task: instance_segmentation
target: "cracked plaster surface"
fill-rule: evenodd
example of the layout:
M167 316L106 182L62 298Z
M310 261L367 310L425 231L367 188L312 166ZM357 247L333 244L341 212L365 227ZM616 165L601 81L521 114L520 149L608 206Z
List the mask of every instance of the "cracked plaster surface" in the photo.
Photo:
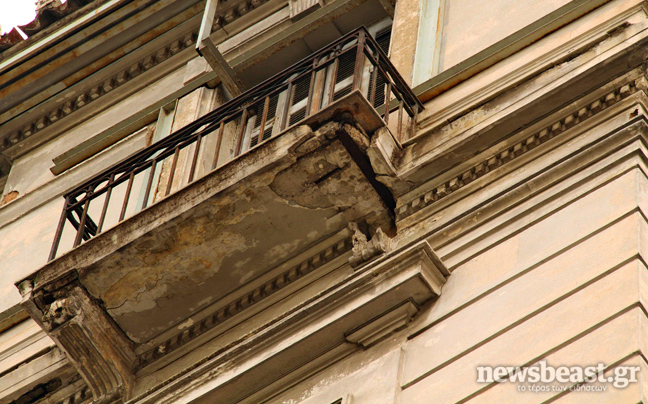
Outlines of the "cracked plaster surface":
M100 263L101 271L85 271L84 283L92 295L103 300L109 313L130 338L141 343L182 322L189 316L294 255L346 225L346 221L366 216L382 218L385 207L338 140L323 145L301 157L289 168L273 168L254 175L182 215L181 221L168 222ZM340 213L345 220L339 221Z

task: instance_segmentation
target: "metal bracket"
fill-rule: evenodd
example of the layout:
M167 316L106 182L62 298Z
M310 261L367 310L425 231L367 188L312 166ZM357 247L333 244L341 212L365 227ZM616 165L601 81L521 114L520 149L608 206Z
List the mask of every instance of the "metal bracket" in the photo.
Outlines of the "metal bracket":
M235 97L241 94L244 90L244 86L210 38L211 30L215 18L218 0L207 0L196 45L196 50L198 54L205 58L231 96Z

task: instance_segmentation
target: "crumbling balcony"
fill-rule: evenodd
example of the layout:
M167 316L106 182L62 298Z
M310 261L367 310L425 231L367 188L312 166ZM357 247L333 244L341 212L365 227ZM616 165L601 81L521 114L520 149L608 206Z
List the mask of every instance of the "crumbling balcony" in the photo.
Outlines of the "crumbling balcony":
M389 188L377 180L374 166L391 164L385 150L398 148L398 140L409 137L421 104L365 29L359 29L234 99L168 137L118 163L66 194L64 206L48 264L18 284L28 311L69 356L98 399L125 398L154 387L141 381L182 358L184 346L197 346L230 330L226 351L206 352L217 364L232 360L271 327L305 327L304 313L338 309L325 324L281 339L272 355L264 354L212 389L218 392L218 403L236 402L267 385L264 372L284 372L343 343L366 345L415 314L418 306L437 295L444 278L441 264L427 246L407 248L402 257L392 263L376 261L339 279L338 290L328 283L311 291L319 300L285 303L285 299L334 269L359 265L387 251L392 232L394 202ZM241 331L231 331L231 327L257 315L256 323ZM284 298L283 313L261 315ZM369 332L365 326L370 320L379 322ZM244 393L234 381L245 380Z

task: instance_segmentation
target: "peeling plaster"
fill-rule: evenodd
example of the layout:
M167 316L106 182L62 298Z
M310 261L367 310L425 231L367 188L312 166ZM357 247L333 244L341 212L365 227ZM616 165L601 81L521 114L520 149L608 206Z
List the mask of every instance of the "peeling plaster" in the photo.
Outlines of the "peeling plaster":
M347 125L328 123L318 131L305 133L278 161L275 154L263 154L263 147L250 152L243 168L251 173L173 219L159 218L158 226L105 258L80 271L81 281L91 295L103 301L110 315L135 343L144 343L170 329L184 326L185 319L247 283L347 226L348 222L360 220L375 228L391 221L390 213L373 187L336 135L342 126L364 151L369 144L367 135ZM183 198L169 201L181 205Z

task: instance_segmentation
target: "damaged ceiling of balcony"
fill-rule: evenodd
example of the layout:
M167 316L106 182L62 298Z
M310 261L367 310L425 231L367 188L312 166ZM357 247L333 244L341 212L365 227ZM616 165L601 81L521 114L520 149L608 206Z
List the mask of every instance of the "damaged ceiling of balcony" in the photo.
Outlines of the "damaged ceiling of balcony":
M313 134L309 129L300 139L311 139L292 149L291 158L265 155L266 160L260 160L255 152L241 157L255 160L260 169L245 179L223 190L171 220L160 218L158 227L80 272L80 279L91 294L103 301L109 313L130 338L141 344L179 324L188 317L316 243L348 226L349 221L365 220L371 227L388 227L391 220L386 205L335 134L339 124L332 122ZM286 141L290 136L285 135L275 141ZM365 136L356 131L356 139ZM347 126L347 132L356 130Z

